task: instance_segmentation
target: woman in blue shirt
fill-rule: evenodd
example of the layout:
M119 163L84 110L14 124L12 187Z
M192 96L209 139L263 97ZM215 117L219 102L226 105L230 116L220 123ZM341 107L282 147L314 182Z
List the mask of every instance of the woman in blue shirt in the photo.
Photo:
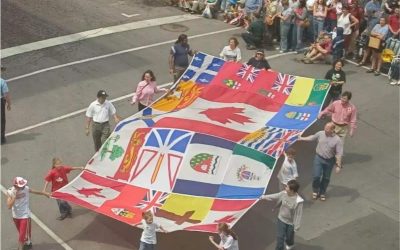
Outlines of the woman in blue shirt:
M384 17L381 17L378 24L375 25L371 32L370 36L373 37L378 38L380 41L380 46L378 49L374 48L370 48L368 49L372 51L372 57L371 59L372 63L371 68L366 73L370 73L374 72L375 76L379 76L380 74L380 69L382 64L381 53L384 48L384 42L388 34L389 30L389 28ZM367 57L368 51L367 51L361 63L365 62Z

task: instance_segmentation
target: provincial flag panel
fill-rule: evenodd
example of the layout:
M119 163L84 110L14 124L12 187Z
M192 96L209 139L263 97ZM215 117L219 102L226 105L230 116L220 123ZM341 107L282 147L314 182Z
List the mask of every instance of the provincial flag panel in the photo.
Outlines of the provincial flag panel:
M186 71L167 93L148 107L118 123L113 132L100 149L87 163L85 171L63 188L53 193L54 198L66 200L128 224L140 227L143 212L150 211L154 214L156 221L169 231L181 230L211 232L216 232L216 225L220 222L225 222L233 226L257 201L267 188L277 160L288 147L293 144L304 131L315 122L330 86L328 81L290 75L280 72L260 70L246 64L231 62L226 62L219 58L199 52L194 58Z
M175 184L173 191L175 193L209 197L216 197L219 187L226 173L235 143L219 138L202 134L195 134L188 148L188 152L186 155Z

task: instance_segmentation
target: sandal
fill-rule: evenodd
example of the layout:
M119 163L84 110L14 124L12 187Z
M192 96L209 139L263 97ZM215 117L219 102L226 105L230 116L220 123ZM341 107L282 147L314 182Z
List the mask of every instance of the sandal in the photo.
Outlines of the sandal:
M326 201L326 196L324 195L320 195L320 200L322 201Z
M368 73L373 73L374 71L374 69L370 68L372 69L369 69L365 72Z
M379 71L375 71L374 74L375 76L379 76L381 73Z
M361 66L365 65L365 62L361 62L357 64L358 67L362 67Z
M312 193L312 199L315 200L318 198L318 193Z
M306 60L304 60L304 63L307 64L313 64L314 62L310 59Z

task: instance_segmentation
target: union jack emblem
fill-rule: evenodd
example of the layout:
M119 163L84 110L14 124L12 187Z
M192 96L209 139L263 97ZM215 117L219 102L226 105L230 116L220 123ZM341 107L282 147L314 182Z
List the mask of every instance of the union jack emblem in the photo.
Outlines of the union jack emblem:
M286 148L290 146L293 142L294 143L301 131L297 130L290 130L279 128L275 128L275 131L271 133L271 139L265 144L265 148L262 150L272 157L279 158Z
M293 143L301 132L300 130L289 130L281 128L270 127L266 127L258 131L254 135L244 139L240 142L241 144L265 153L275 158L279 158L279 156L283 153L285 149Z
M254 68L253 66L246 64L242 64L242 65L236 75L250 83L254 83L255 80L261 71L261 69Z
M140 209L143 211L151 210L154 215L160 207L161 208L164 203L168 197L169 193L162 192L154 190L148 190L142 201L135 205L135 207Z
M296 80L296 77L291 75L279 73L271 89L289 96L293 88L294 84Z

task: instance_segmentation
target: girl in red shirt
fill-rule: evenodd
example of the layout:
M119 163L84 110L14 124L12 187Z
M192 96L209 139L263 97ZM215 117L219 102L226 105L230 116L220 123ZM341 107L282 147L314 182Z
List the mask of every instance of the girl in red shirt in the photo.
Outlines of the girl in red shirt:
M57 191L59 189L68 184L68 180L67 175L69 173L73 170L83 170L85 167L75 167L67 166L63 165L61 159L57 157L52 159L52 168L48 173L45 178L45 184L42 192L46 192L47 186L51 181L51 192ZM72 209L68 202L62 200L56 199L59 209L61 215L56 219L63 220L67 217L71 217L71 211Z

